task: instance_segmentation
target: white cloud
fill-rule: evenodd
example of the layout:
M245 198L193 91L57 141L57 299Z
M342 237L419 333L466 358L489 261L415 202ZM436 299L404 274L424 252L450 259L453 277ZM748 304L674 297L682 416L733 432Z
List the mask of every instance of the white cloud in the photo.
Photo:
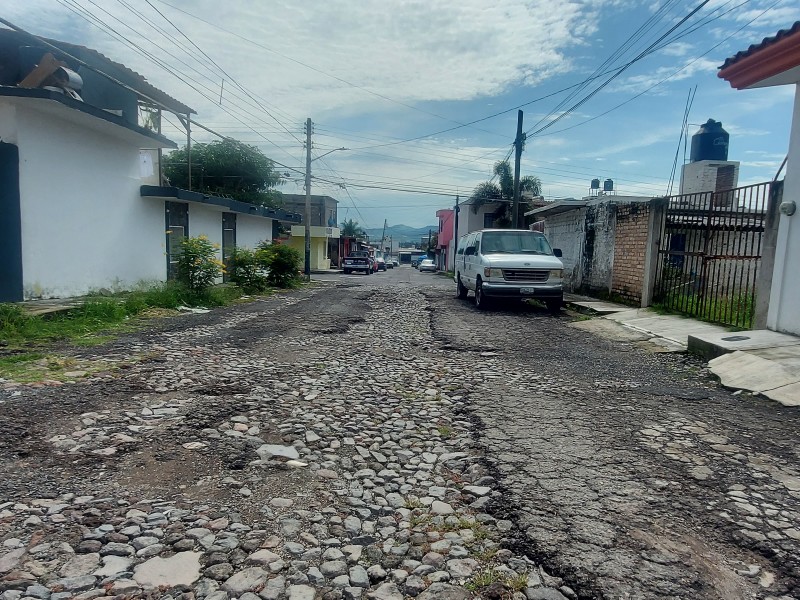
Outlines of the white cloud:
M613 91L631 93L638 93L644 91L669 77L668 82L674 82L689 79L700 73L714 73L718 66L717 61L704 58L699 58L680 65L664 66L659 67L647 73L628 77L613 85Z
M683 57L690 53L694 48L692 44L684 42L674 42L661 50L661 53L668 56Z
M296 2L277 0L268 4L236 2L220 12L218 0L172 1L194 15L213 20L213 26L189 17L157 1L156 5L222 66L256 94L280 106L289 106L303 114L317 114L358 103L375 103L376 97L333 78L337 77L401 102L463 100L495 95L515 84L532 85L571 68L562 51L594 31L597 7L583 3L565 3L555 12L549 0L534 0L523 4L510 0L501 0L492 6L481 0L466 0L457 3L387 0L324 2ZM8 17L31 30L94 47L147 75L157 85L190 104L205 108L208 102L150 62L61 8L43 0L34 0L15 6ZM99 4L137 30L139 35L95 9L91 9L129 37L157 54L187 76L198 77L153 46L155 41L192 63L174 42L186 43L176 34L172 44L119 5L107 0ZM143 5L141 13L169 29L163 19ZM265 50L217 29L216 25L273 50ZM217 89L222 76L215 74L205 84ZM323 73L311 70L285 57L311 65ZM80 26L64 27L68 17Z
M800 10L795 6L783 6L773 8L764 13L764 8L755 8L738 13L736 17L737 21L745 23L757 18L756 25L763 27L768 26L782 28L787 28L791 26L794 21L800 19Z

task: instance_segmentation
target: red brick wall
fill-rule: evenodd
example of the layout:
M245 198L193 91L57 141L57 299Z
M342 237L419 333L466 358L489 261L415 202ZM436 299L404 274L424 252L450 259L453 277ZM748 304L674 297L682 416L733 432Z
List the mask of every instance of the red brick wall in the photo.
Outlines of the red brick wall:
M617 205L611 292L621 297L625 301L636 305L640 304L644 281L645 261L647 247L649 215L649 206L645 204L621 204Z

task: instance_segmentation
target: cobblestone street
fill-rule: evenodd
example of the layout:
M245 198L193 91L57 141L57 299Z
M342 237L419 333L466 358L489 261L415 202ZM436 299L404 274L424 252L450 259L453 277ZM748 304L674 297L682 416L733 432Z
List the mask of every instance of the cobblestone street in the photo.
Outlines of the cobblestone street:
M800 413L749 395L733 395L710 380L699 362L681 355L652 354L635 344L598 338L570 326L575 317L531 307L485 313L454 297L452 280L405 267L371 277L324 276L311 287L238 306L158 321L148 330L99 347L72 351L77 360L107 364L107 369L70 385L35 387L0 383L0 599L120 598L289 599L459 600L472 597L554 600L581 598L800 598L800 453L796 438Z

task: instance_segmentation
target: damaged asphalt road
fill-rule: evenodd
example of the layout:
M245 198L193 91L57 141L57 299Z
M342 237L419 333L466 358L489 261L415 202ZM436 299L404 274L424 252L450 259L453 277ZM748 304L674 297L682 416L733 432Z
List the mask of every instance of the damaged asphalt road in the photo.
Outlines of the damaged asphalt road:
M484 383L470 395L470 409L484 453L503 487L507 514L520 528L517 544L565 578L586 597L627 598L738 598L800 595L800 485L797 436L800 412L750 395L734 395L714 383L695 360L677 355L647 354L635 344L606 340L568 326L568 318L550 319L538 312L511 309L483 315L470 304L431 293L434 336L449 346L471 351L475 370L484 374Z
M700 364L683 356L648 354L635 344L603 339L571 327L571 316L552 317L535 307L484 313L453 297L451 281L405 268L367 278L331 277L314 287L208 313L161 320L148 330L76 355L110 366L71 386L36 388L6 384L0 392L0 599L140 597L386 600L482 597L547 598L773 598L800 597L800 482L797 439L800 412L748 395L735 396L710 380ZM174 576L158 579L162 564L170 564Z

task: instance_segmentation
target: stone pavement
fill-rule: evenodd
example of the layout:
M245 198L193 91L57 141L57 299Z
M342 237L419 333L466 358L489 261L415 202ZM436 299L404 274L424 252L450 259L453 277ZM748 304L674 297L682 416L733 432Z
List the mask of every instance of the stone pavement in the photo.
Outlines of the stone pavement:
M506 548L513 524L489 513L500 493L472 438L469 420L462 416L470 364L452 360L431 339L428 314L418 310L423 298L413 289L372 290L344 286L333 289L317 288L208 314L183 316L161 331L130 337L105 348L84 350L83 360L108 361L109 370L60 387L35 387L0 381L0 425L5 433L0 445L0 596L1 600L123 598L287 600L403 600L461 600L482 593L519 600L576 598L574 590L527 557ZM380 340L376 353L364 350Z

